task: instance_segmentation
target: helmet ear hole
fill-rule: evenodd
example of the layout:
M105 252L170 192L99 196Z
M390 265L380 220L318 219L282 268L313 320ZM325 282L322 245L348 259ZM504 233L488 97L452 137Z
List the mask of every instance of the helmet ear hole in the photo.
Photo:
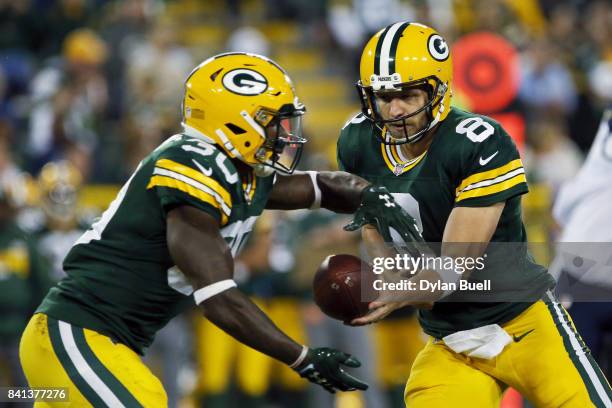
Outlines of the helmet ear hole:
M229 129L236 135L238 135L246 133L246 130L232 123L225 123L225 126Z

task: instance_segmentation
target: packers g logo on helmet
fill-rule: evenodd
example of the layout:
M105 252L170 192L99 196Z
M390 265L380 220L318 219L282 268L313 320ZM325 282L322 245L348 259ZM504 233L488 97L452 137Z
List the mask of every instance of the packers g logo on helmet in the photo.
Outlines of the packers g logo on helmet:
M306 139L302 138L301 116L305 113L305 106L299 102L290 78L280 66L266 57L247 53L226 53L209 58L193 70L186 80L182 106L183 126L187 133L196 134L225 151L229 157L237 159L254 168L259 175L270 174L274 169L290 174L297 165Z
M363 50L360 65L360 79L356 84L364 115L381 129L380 142L387 144L395 144L414 143L421 139L434 126L445 119L450 110L452 71L452 60L449 46L441 35L431 28L418 23L399 22L383 28L371 38ZM427 104L417 111L398 118L384 120L380 114L375 95L386 92L397 92L412 87L418 87L426 91L430 97ZM409 135L405 120L421 113L425 112L428 120L426 126ZM392 122L403 124L404 134L402 138L392 137L387 131L386 126Z
M235 93L243 95L257 95L263 93L268 87L268 83L265 77L258 72L248 69L237 69L230 71L224 75L222 83L227 89Z
M428 40L428 48L430 53L432 57L438 61L444 61L449 57L450 53L450 49L447 44L445 40L438 34L432 34Z

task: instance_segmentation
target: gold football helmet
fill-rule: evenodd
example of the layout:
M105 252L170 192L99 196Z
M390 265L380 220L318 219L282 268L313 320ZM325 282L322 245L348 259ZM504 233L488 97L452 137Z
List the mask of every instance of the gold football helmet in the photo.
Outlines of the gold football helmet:
M450 110L452 71L452 63L450 49L443 37L430 27L417 23L399 22L382 29L369 40L362 54L360 65L360 79L357 84L363 114L380 128L382 132L381 141L386 144L400 144L417 142L434 126L445 119ZM385 92L396 92L411 87L419 87L426 90L429 95L428 103L419 110L399 118L384 120L379 113L376 102L376 95ZM424 111L428 117L427 125L410 136L407 130L405 120ZM401 122L404 126L404 138L385 138L385 127L389 122Z
M215 56L205 61L193 70L186 80L182 106L183 126L188 130L195 130L224 150L230 157L238 159L264 174L268 174L274 169L287 173L292 173L299 161L303 145L307 141L302 136L301 118L305 111L304 105L299 102L291 80L285 71L276 63L265 57L248 53L227 53Z

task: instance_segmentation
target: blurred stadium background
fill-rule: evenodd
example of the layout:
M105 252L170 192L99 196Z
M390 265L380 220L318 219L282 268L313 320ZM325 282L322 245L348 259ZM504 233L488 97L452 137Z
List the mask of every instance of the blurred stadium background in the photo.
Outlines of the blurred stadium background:
M612 8L610 1L568 0L225 0L0 0L0 317L0 386L19 385L23 381L15 357L19 334L50 283L62 278L61 259L81 232L106 206L139 161L164 139L180 130L180 104L183 80L194 66L213 54L226 51L249 51L271 56L289 72L306 107L305 132L309 140L301 168L335 169L335 144L340 128L359 108L354 88L361 48L374 31L399 20L419 21L436 27L454 47L455 71L454 104L492 116L501 121L520 147L531 184L531 193L524 198L526 223L531 242L553 243L557 231L549 211L560 186L577 172L594 137L602 111L612 100ZM357 354L365 364L360 374L374 385L368 393L328 396L315 391L290 370L238 344L194 314L180 317L159 335L146 360L159 375L167 389L171 406L241 407L301 407L402 407L402 391L413 359L424 339L409 312L373 327L350 329L326 318L311 302L310 285L315 268L328 253L359 253L358 238L339 229L346 219L324 212L265 213L240 258L235 271L243 286L284 330L303 342L336 346ZM543 264L551 260L547 244L536 247L536 255ZM519 396L509 394L504 403L508 408L524 406Z

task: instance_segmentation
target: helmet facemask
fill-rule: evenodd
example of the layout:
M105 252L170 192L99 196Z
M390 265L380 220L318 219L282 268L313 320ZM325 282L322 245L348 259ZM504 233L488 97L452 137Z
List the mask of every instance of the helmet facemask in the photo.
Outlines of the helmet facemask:
M285 105L277 112L263 108L259 110L255 115L255 121L263 130L265 141L255 154L255 159L262 164L254 166L259 173L268 174L275 170L279 171L286 174L290 174L294 171L298 164L302 154L303 147L307 140L302 137L302 115L306 112L302 104L297 108L291 105Z
M419 80L401 83L390 83L382 84L372 81L372 86L363 86L361 81L358 81L356 85L360 100L363 114L370 120L381 130L381 134L377 136L383 144L392 145L398 145L408 143L415 143L422 139L429 130L438 123L438 119L434 117L433 112L437 106L441 112L443 108L442 101L447 91L447 86L437 76L430 76ZM428 94L428 100L426 104L417 110L398 118L390 119L384 119L380 113L376 99L378 95L386 93L400 93L412 88L417 88L425 90ZM427 119L425 126L418 130L413 134L409 135L406 120L420 114L425 111ZM401 123L404 134L404 138L386 137L387 129L387 124Z

